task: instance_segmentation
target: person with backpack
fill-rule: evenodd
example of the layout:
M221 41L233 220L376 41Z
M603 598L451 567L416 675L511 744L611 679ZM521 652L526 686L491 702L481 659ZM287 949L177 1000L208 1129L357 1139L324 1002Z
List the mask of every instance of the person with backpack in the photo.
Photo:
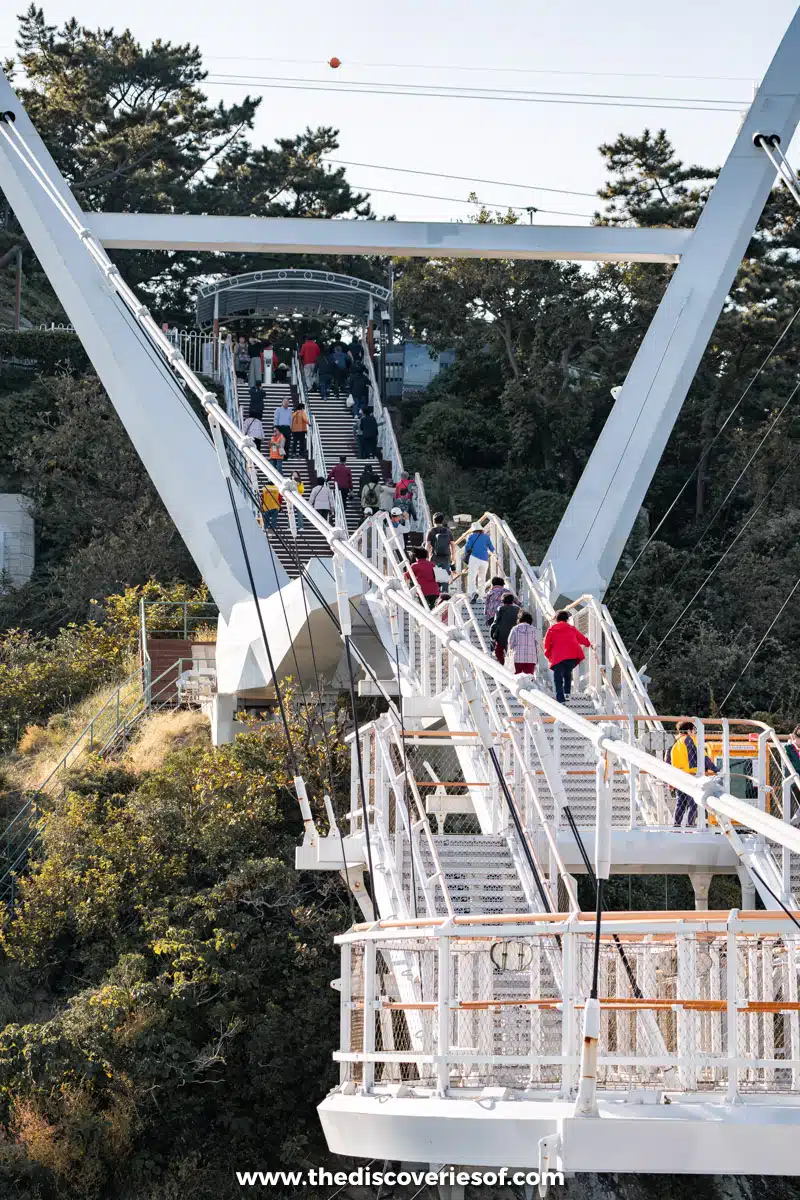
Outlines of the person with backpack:
M243 420L243 433L248 437L252 438L258 451L261 453L263 437L263 424L261 418L251 414Z
M556 614L556 620L548 629L544 639L544 651L553 674L557 701L564 704L571 693L572 677L573 671L584 659L583 647L592 648L588 638L570 623L570 614L566 611L561 611Z
M377 458L378 422L374 416L372 407L368 407L360 419L359 432L363 458Z
M463 552L462 565L466 565L468 569L468 579L466 591L472 602L477 601L479 589L485 585L489 564L489 554L494 552L494 546L488 534L483 529L479 523L475 522L472 526Z
M380 504L380 488L377 479L370 479L362 486L360 494L360 502L362 511L369 509L373 512L379 508Z
M317 361L317 379L321 401L325 402L334 385L335 367L332 357L328 348L324 346Z
M324 517L326 521L330 522L330 514L334 506L334 502L332 492L326 480L316 485L312 490L310 496L310 502L313 508L320 513Z
M341 342L339 342L333 350L331 356L334 368L334 373L333 382L337 398L340 398L341 390L345 387L349 368L349 358Z
M697 746L694 722L688 719L680 722L677 729L678 737L669 752L669 761L672 766L689 774L696 774L697 766ZM675 828L681 826L684 814L687 814L687 827L695 827L697 819L697 804L689 795L675 789L676 805L674 819ZM706 754L705 759L705 774L718 774L716 764Z
M491 581L491 588L485 597L484 606L484 619L487 626L491 626L499 608L504 594L509 593L513 595L504 578L496 575ZM514 603L521 607L522 601L514 595Z
M402 470L400 479L395 486L394 493L394 499L398 501L407 497L411 487L409 472L406 470Z
M453 569L455 560L454 541L454 536L447 524L444 514L437 512L433 518L434 523L426 537L426 543L432 554L434 567L438 573L437 577L440 583L448 584Z
M508 641L512 630L517 624L522 609L514 601L514 597L507 592L502 598L501 604L490 630L490 637L492 641L494 655L500 663L504 665Z

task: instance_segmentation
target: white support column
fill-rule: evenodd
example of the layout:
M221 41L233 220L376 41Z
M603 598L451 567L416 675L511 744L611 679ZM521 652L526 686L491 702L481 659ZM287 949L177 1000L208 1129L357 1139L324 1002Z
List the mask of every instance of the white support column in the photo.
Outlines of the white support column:
M211 712L211 729L212 743L215 747L233 742L235 737L234 728L234 721L236 706L236 695L216 694L212 697Z
M800 79L796 70L800 51L800 11L793 18L767 72L685 252L644 339L544 561L554 567L557 592L574 598L588 591L602 596L615 570L744 253L776 179L775 167L752 140L757 133L777 134L787 150L800 117Z
M50 187L82 227L86 222L83 214L4 74L0 71L0 110L15 114L11 144L0 136L0 187L76 331L163 502L221 610L219 646L228 647L232 634L238 648L230 674L248 657L257 661L261 683L270 676L260 637L227 486L206 428L185 400L182 385L151 347L142 328L110 287L105 274L49 194L16 153L18 136L35 156ZM266 598L289 581L284 570L263 552L264 536L248 503L233 489L259 597ZM225 690L230 692L241 685L238 677Z
M694 891L695 901L695 909L698 911L707 911L709 907L709 891L711 882L713 877L713 873L709 871L692 871L690 874L690 880Z

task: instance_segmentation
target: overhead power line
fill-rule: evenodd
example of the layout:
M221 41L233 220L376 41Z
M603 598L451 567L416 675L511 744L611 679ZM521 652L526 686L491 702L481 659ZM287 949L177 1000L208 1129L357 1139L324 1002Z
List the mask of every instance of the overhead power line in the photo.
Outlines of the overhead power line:
M596 192L587 192L568 189L548 187L536 184L521 184L476 177L468 177L452 174L378 164L368 164L325 157L324 161L339 166L345 166L379 170L437 178L523 189L531 191L539 191L599 199Z
M591 219L593 214L572 212L563 210L552 210L536 206L513 205L506 202L484 200L479 198L474 200L462 197L451 197L376 187L366 184L360 184L349 181L351 186L357 190L407 197L421 198L462 204L483 205L494 208L500 208L523 212L532 208L536 211L552 215L567 216Z
M511 90L497 94L489 90L463 90L446 88L442 85L436 85L437 91L407 85L403 87L382 85L378 80L344 85L317 80L295 79L284 77L252 77L231 75L222 78L209 75L203 83L212 86L230 86L251 88L257 90L301 90L317 92L365 95L392 95L423 98L435 98L577 106L680 110L738 114L747 101L657 97L628 98L602 94L578 93L516 93Z
M687 74L672 74L656 72L603 71L508 67L450 63L438 64L369 62L347 59L342 62L344 67L366 67L388 69L453 71L469 73L537 75L576 77L633 78L696 80L716 82L753 82L755 76L734 76ZM293 65L325 65L320 58L300 59L264 56L226 55L206 55L205 61L244 61L285 63Z

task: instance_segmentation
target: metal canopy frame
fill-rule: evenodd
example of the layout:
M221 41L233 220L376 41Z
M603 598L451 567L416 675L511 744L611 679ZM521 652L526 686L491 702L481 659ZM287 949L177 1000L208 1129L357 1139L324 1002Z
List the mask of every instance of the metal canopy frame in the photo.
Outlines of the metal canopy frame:
M297 313L309 315L325 312L352 317L363 323L372 318L374 310L388 305L391 298L390 289L367 280L338 273L312 269L275 269L247 273L208 284L199 290L197 302L197 323L202 328L211 326L214 321L239 316L267 317Z

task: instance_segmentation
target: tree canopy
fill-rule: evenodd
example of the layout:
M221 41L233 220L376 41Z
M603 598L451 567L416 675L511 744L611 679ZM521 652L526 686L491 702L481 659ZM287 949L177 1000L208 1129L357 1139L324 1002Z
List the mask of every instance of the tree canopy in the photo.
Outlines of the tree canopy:
M637 662L649 662L656 700L665 712L716 710L800 573L796 531L800 516L800 477L794 468L800 434L800 400L792 397L800 365L800 321L786 329L800 306L795 264L800 226L798 208L785 190L775 189L753 237L645 501L644 509L609 593L611 607ZM607 264L592 270L554 263L453 260L398 261L396 303L408 334L426 339L433 349L457 348L457 363L439 376L416 407L403 435L406 456L423 473L431 502L447 511L502 511L536 562L543 555L611 407L611 388L623 381L674 268L655 264ZM694 226L718 171L681 162L664 130L623 136L599 148L609 172L598 222ZM784 669L800 630L796 604L785 611L725 711L772 714L781 725L800 717L800 689ZM676 497L671 514L623 587L621 577ZM478 220L515 220L512 215L483 212ZM730 554L721 558L749 517L753 518ZM765 437L764 447L739 481L745 464ZM706 587L702 582L715 564L722 563ZM687 603L688 614L669 630Z
M25 75L18 91L29 115L81 204L89 210L272 216L370 216L368 197L350 188L343 168L328 168L322 158L338 147L336 130L324 126L292 136L279 135L273 146L255 146L250 138L260 99L247 96L238 104L210 103L201 87L206 77L198 47L161 41L143 47L128 30L88 29L72 18L59 27L47 22L43 9L32 4L20 19L17 51ZM254 254L220 257L211 253L126 252L114 255L127 281L157 300L159 315L170 322L191 322L194 287L210 275L231 274L276 264Z

